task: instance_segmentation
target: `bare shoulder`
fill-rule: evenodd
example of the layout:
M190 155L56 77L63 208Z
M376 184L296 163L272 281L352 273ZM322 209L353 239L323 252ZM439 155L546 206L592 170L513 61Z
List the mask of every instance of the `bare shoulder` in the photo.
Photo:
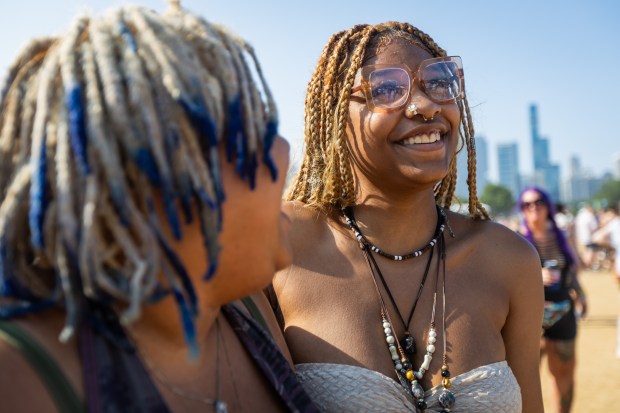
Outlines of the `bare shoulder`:
M330 236L333 225L329 225L333 222L329 214L316 208L297 201L290 201L283 204L283 212L288 216L291 221L291 225L289 235L293 250L294 256L296 251L303 250L309 246L313 246L320 245L321 241Z
M34 367L19 349L19 345L7 335L3 335L4 339L0 338L0 396L3 405L13 412L50 411L56 411L54 403L43 381ZM55 321L46 317L40 320L36 317L31 320L23 320L12 324L29 336L56 362L78 394L81 394L81 376L75 343L61 344L57 339L60 329L54 330L54 327L59 327Z
M327 260L326 255L332 254L336 251L335 242L335 231L343 231L335 217L324 211L297 201L283 203L283 211L289 218L291 222L288 238L290 242L292 257L292 265L276 273L272 283L276 294L280 297L285 285L293 278L304 283L312 273L308 268L315 268Z
M511 279L523 280L527 282L539 282L540 272L540 263L537 251L528 241L519 234L504 225L488 220L476 220L460 214L449 212L448 216L449 222L456 236L456 240L460 238L459 247L465 249L496 271L495 274Z
M315 228L319 228L323 225L325 225L328 219L328 214L316 208L298 201L285 201L282 207L283 211L290 219L294 229L301 227L305 229Z

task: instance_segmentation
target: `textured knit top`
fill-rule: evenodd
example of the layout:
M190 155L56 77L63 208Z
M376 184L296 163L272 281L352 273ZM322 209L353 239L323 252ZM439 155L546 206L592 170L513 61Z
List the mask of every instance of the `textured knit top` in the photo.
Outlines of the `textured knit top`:
M406 412L417 412L414 401L395 380L380 373L361 367L339 364L317 363L305 363L296 365L297 376L312 399L322 412L333 413L383 412L387 413ZM479 367L454 377L450 389L456 397L456 402L450 413L485 413L489 412L520 413L522 409L521 392L516 379L505 360ZM437 386L425 392L425 400L428 406L424 413L438 413L442 411L438 398L442 391L442 386Z

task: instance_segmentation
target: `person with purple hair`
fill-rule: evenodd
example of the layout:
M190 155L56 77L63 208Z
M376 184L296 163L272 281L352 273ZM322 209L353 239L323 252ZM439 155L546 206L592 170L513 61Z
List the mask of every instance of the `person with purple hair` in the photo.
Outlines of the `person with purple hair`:
M586 300L577 278L578 261L567 240L555 220L555 208L548 194L538 187L528 187L520 193L518 205L524 217L520 233L533 244L540 255L545 296L545 307L543 323L543 334L541 338L541 355L546 355L549 370L553 378L553 393L552 400L555 405L554 412L570 412L574 391L574 375L576 362L575 353L575 342L577 327L574 302L578 301L582 317L586 311Z

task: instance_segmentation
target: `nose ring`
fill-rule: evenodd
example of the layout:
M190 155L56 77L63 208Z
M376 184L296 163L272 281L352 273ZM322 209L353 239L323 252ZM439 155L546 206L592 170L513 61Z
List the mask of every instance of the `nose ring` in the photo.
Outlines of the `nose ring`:
M423 115L422 114L423 119L425 122L432 121L434 118L434 114L429 118L428 118Z
M416 105L413 103L412 103L407 106L405 114L408 118L412 118L418 114Z

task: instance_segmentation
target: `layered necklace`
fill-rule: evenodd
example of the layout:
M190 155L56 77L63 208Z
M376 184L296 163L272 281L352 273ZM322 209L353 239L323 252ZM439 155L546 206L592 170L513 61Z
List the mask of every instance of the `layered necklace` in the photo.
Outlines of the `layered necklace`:
M425 398L425 393L420 383L425 374L429 369L436 347L437 336L435 318L436 311L440 269L442 269L442 311L443 352L441 372L442 378L442 391L438 398L444 412L449 413L455 402L455 395L449 390L451 385L449 368L447 362L447 341L445 317L446 300L445 287L446 283L445 270L445 242L443 234L447 219L445 212L437 206L438 222L433 237L429 243L421 249L404 255L395 255L387 253L370 242L362 233L354 217L351 207L343 209L345 220L355 235L359 242L365 258L369 266L374 286L377 292L381 309L380 313L382 326L386 339L388 350L393 362L396 375L401 385L414 400L418 409L424 410L428 407ZM397 261L418 257L429 250L429 256L413 307L407 321L402 316L388 286L372 253L374 252L386 258ZM411 360L415 352L415 342L409 331L409 327L428 275L436 245L438 250L437 266L432 311L425 352L421 365L415 370ZM400 342L396 336L393 322L382 295L377 282L377 276L381 281L403 325L405 336Z

